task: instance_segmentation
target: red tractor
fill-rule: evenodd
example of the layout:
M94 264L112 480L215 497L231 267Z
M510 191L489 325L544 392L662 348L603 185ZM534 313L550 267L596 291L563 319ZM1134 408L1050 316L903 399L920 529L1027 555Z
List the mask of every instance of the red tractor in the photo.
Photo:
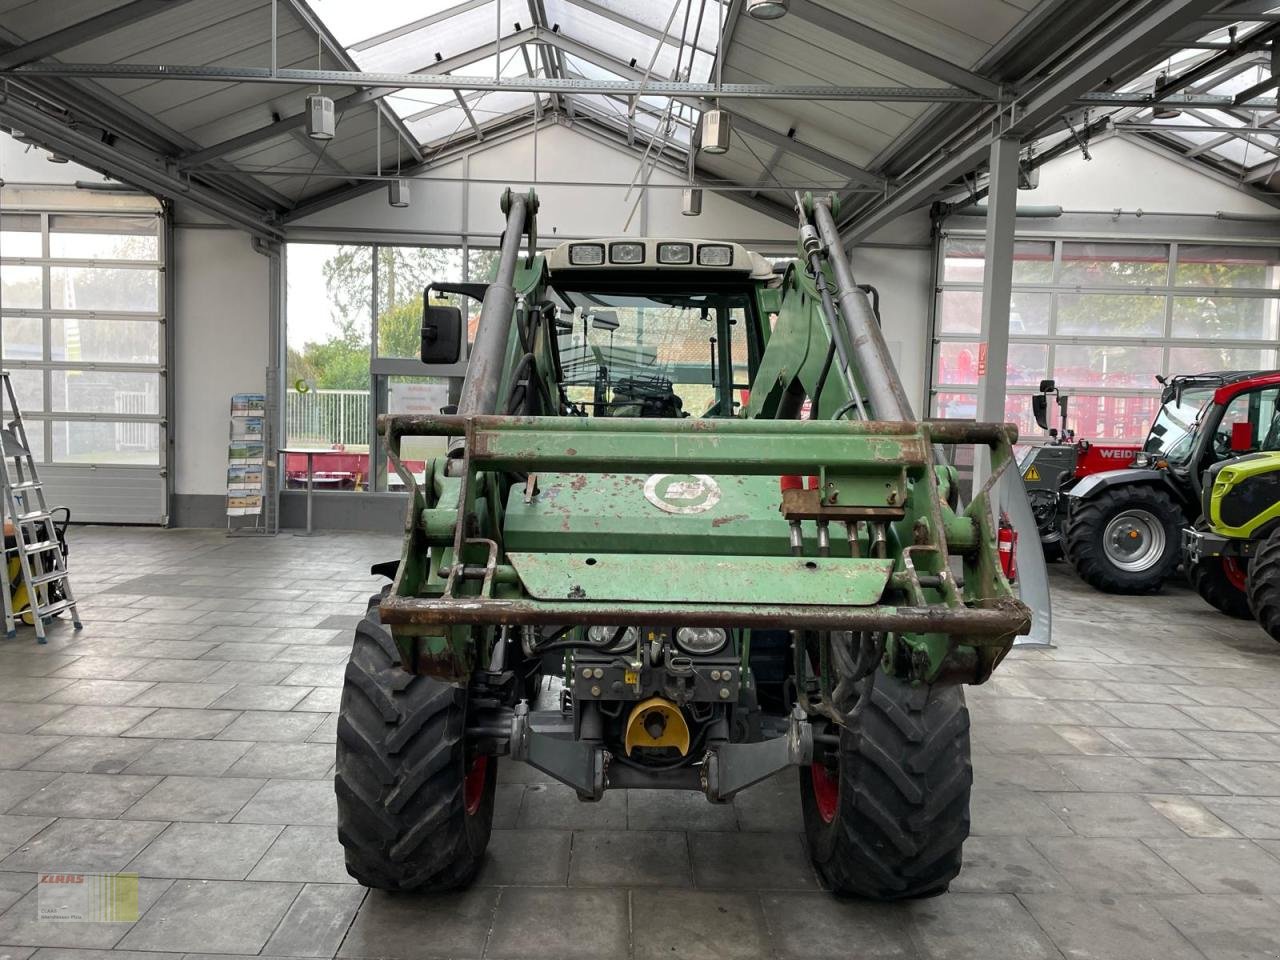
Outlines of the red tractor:
M1037 524L1046 561L1053 561L1063 557L1067 499L1063 494L1077 482L1087 476L1131 465L1141 448L1136 445L1108 444L1076 439L1074 431L1067 427L1068 397L1058 392L1054 379L1041 380L1038 394L1033 399L1033 412L1040 427L1048 431L1050 442L1030 449L1021 460L1020 469ZM1061 420L1060 428L1049 427L1048 404L1050 395L1055 397Z

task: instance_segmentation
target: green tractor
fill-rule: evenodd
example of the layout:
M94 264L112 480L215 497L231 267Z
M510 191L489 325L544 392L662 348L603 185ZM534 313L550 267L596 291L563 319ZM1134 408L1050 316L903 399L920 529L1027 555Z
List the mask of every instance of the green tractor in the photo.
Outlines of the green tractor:
M1189 570L1216 563L1227 571L1239 595L1229 612L1240 615L1251 614L1273 639L1280 641L1280 451L1251 453L1212 465L1203 483L1203 514L1198 525L1183 530L1184 561Z
M435 416L383 416L378 425L409 495L402 556L378 570L394 577L357 629L339 713L336 776L340 837L349 873L366 886L390 890L457 888L476 877L490 835L498 763L505 757L529 763L592 802L612 788L696 790L717 804L786 769L796 769L811 857L833 891L886 899L938 894L958 872L969 823L970 731L961 685L983 683L1021 635L1047 615L1047 585L1029 508L1012 460L1013 425L914 419L864 291L855 282L835 227L833 201L798 197L800 259L777 267L735 243L625 238L570 242L536 253L535 195L505 193L507 224L493 281L457 291L484 301L458 405ZM427 297L422 334L424 373L458 361L466 339L461 312ZM991 477L962 508L956 471L937 452L953 444L978 444L989 460ZM449 451L414 475L400 457L404 441L436 437ZM1020 571L1008 513L1028 532ZM563 687L553 701L548 675Z

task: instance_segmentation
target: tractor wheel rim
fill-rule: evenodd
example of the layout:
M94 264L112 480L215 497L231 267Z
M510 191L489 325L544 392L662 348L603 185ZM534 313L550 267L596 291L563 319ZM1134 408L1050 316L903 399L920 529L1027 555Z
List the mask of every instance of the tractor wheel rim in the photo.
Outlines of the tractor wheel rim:
M478 756L472 761L464 779L464 803L465 811L468 816L474 815L478 810L483 799L489 758L485 756Z
M839 790L837 777L831 773L823 763L815 762L810 765L813 790L817 810L824 823L830 823L834 821L837 811Z
M1236 556L1223 556L1222 561L1223 571L1228 582L1238 590L1242 592L1247 591L1247 574L1244 566Z
M1119 569L1129 572L1143 572L1156 565L1165 552L1166 540L1164 526L1156 516L1144 510L1126 510L1112 519L1104 531L1103 542L1107 557Z

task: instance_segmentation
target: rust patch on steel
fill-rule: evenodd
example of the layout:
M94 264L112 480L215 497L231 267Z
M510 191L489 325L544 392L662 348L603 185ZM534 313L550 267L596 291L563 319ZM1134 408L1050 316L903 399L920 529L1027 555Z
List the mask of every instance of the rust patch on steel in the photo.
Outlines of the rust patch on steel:
M747 514L734 514L713 519L711 524L714 529L735 521L749 519Z

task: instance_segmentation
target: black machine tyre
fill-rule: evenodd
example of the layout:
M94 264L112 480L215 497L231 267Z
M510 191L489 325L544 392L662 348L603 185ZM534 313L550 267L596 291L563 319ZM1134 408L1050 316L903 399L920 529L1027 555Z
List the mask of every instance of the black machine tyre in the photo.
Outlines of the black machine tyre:
M1180 560L1181 529L1185 519L1181 508L1169 493L1156 487L1144 485L1131 485L1105 490L1090 499L1075 501L1070 509L1065 528L1066 555L1081 578L1096 589L1109 593L1136 594L1154 592L1174 572ZM1126 522L1145 528L1151 545L1148 553L1134 558L1129 568L1108 545L1108 533L1120 530Z
M1062 559L1064 555L1064 550L1061 535L1051 540L1041 540L1042 552L1047 563L1056 562Z
M1250 563L1248 573L1248 596L1252 611L1259 625L1272 639L1280 641L1280 530L1265 539L1254 554Z
M464 738L467 689L403 671L391 633L379 622L376 596L356 631L352 656L346 671L338 723L335 786L338 804L338 836L344 848L348 873L365 886L391 891L456 889L470 883L480 868L491 832L496 782L496 759L469 756Z
M968 713L960 685L914 687L880 673L876 675L871 700L851 727L842 728L833 771L820 759L799 771L804 823L811 859L831 889L838 894L885 900L927 897L944 892L961 867L963 845L970 827L969 802L972 777Z
M1224 557L1206 557L1199 562L1188 566L1187 574L1191 585L1204 600L1219 611L1229 616L1242 619L1252 619L1253 615L1249 602L1247 590L1240 585L1239 576L1233 579L1226 567L1229 562L1240 562Z

